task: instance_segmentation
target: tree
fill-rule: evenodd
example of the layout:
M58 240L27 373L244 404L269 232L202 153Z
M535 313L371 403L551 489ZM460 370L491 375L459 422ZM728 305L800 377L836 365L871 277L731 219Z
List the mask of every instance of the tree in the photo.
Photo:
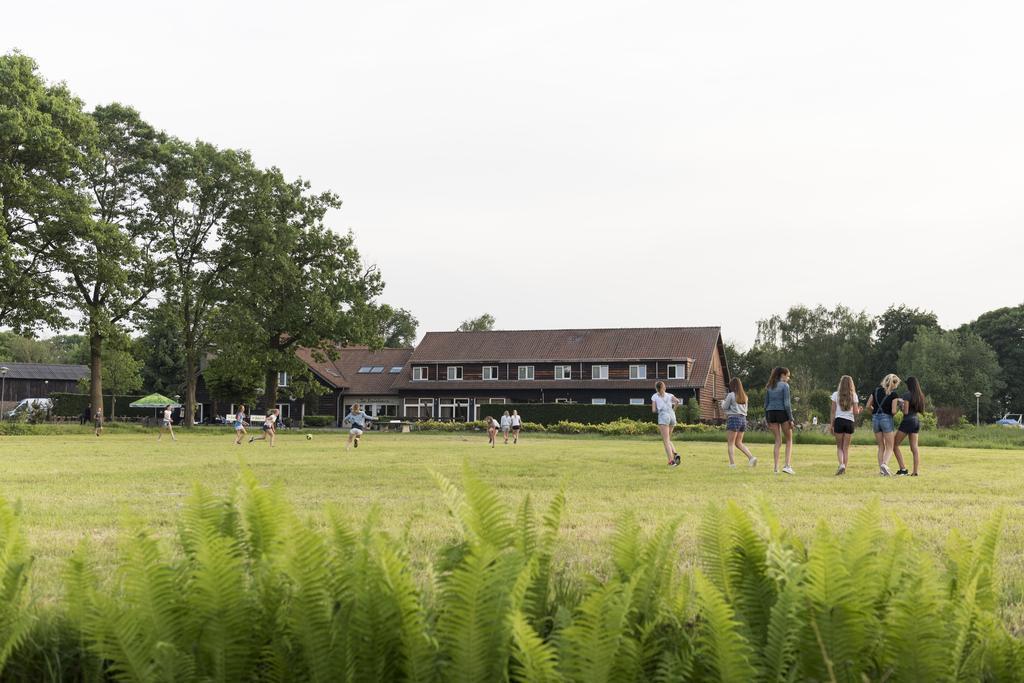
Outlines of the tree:
M170 396L183 391L182 372L184 352L181 341L181 326L178 314L180 309L173 300L166 300L146 313L144 328L144 335L140 341L140 357L143 362L142 373L144 386L147 390Z
M91 134L93 123L83 111L81 101L71 95L63 85L48 85L39 73L35 62L24 55L14 53L0 56L0 325L22 331L41 325L59 327L65 320L60 308L54 304L59 288L53 267L43 261L51 234L71 218L84 215L87 207L80 192L79 165L83 140Z
M51 347L47 342L12 333L0 333L0 360L12 362L33 363L53 363L53 352Z
M900 377L916 376L930 402L939 407L958 407L968 414L973 414L976 409L975 392L982 392L980 406L982 415L991 416L998 403L998 398L1005 385L996 354L979 336L969 331L943 331L925 327L920 329L912 341L906 343L900 352L897 365Z
M312 194L306 181L288 182L277 168L255 174L238 211L233 213L224 227L224 242L231 244L236 257L227 265L223 276L235 303L222 309L216 338L224 345L234 343L245 345L246 353L262 367L265 376L263 402L268 408L277 402L278 371L297 373L304 367L294 353L301 346L328 357L335 357L337 346L358 343L381 347L378 311L372 301L384 287L376 269L363 267L351 233L342 235L329 230L324 223L325 212L341 205L334 193Z
M1004 373L1006 388L999 398L999 409L1003 411L1024 411L1024 304L1013 307L1005 307L982 314L978 319L960 329L970 330L982 338L995 352Z
M491 314L485 313L476 318L465 320L459 325L456 331L464 332L477 331L489 331L493 329L495 324L495 319Z
M52 350L54 362L65 364L88 364L89 355L88 344L84 336L80 334L60 334L52 337L47 340Z
M64 275L60 296L63 303L82 314L89 344L90 386L91 402L94 407L101 405L103 350L106 339L116 338L142 309L145 301L155 287L154 232L143 211L145 187L152 179L155 155L163 136L142 120L136 111L119 103L98 108L91 114L96 134L87 142L83 156L81 172L90 211L88 215L70 216L46 233L46 262Z
M404 348L414 346L417 335L418 321L410 311L401 308L395 309L388 305L382 305L378 313L382 321L383 346L390 348Z
M231 342L218 349L203 371L203 379L212 398L216 401L253 405L263 380L263 368L258 359L251 354L247 345L240 342Z
M142 362L135 357L131 349L132 341L125 335L120 335L112 339L104 346L102 364L102 380L111 397L111 409L107 419L114 419L116 412L116 398L139 390L142 386L142 377L140 372L142 368ZM91 380L82 380L81 384L87 392L91 394ZM102 405L102 403L95 403L92 405Z
M196 410L196 390L202 357L210 350L209 321L215 306L224 299L222 275L234 251L234 244L223 245L219 235L229 214L239 208L246 174L251 175L254 171L249 155L229 150L222 150L203 142L192 144L171 138L161 148L154 181L147 189L149 219L160 231L159 250L168 256L160 273L164 288L168 292L167 303L175 308L174 319L178 327L177 346L173 353L179 364L177 371L184 390L183 414L186 426L193 426Z
M941 330L937 317L933 312L901 305L891 306L877 318L877 329L874 348L870 380L876 383L887 374L891 373L897 368L899 354L905 344L913 340L920 329Z

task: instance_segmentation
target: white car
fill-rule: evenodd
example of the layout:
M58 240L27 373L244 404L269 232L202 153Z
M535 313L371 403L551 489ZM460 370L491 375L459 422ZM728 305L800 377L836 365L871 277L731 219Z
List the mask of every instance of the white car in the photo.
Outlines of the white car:
M1024 415L1018 414L1006 413L1003 418L997 421L996 424L1006 426L1010 426L1024 429Z
M20 415L35 411L47 411L53 408L53 403L51 399L45 398L27 398L19 402L13 410L7 412L5 417L9 419L14 418Z

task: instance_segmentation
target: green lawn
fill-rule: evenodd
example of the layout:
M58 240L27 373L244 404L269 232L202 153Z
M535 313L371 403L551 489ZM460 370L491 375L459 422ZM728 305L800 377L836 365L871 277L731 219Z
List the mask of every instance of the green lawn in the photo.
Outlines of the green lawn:
M723 443L682 443L683 465L674 471L665 467L659 442L649 438L636 439L526 435L518 446L487 448L485 436L475 434L367 435L360 449L344 452L342 434L318 434L309 442L299 434L283 434L274 450L261 443L234 447L231 434L180 434L177 444L145 434L111 432L98 439L88 435L0 437L0 493L10 501L20 501L24 526L36 560L33 589L42 600L54 597L64 560L82 537L89 537L100 560L111 557L124 530L139 522L166 535L174 533L177 513L196 481L223 492L233 484L242 457L264 483L280 482L288 499L302 512L319 519L330 505L357 523L376 505L381 511L381 524L398 533L408 524L416 557L426 558L454 531L429 470L433 469L458 481L464 460L513 504L528 493L543 506L563 484L569 503L563 521L561 560L596 572L615 518L632 510L648 528L672 516L681 516L681 562L691 564L702 509L730 498L750 504L765 496L787 527L806 538L820 518L837 528L845 528L855 508L876 497L890 513L889 524L904 524L925 547L940 548L953 527L970 536L1000 505L1008 511L1000 560L1007 620L1018 630L1024 626L1024 478L1021 467L1024 451L927 448L923 453L923 477L883 479L876 475L874 448L854 447L849 475L835 479L834 447L800 445L795 452L796 477L772 474L770 445L753 446L762 463L756 468L727 469Z

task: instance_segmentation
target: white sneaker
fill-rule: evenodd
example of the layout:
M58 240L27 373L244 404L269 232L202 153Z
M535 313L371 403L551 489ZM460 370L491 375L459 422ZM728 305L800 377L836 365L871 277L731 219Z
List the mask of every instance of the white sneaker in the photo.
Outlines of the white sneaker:
M758 460L756 457L751 457L748 461L748 465L751 467L756 467Z
M729 463L728 466L729 468L734 469L736 468L736 464L734 463Z
M881 464L879 470L880 468L880 476L888 477L892 476L891 472L886 464Z
M795 473L792 467L787 466L782 469L782 473L783 472L790 475L794 475Z

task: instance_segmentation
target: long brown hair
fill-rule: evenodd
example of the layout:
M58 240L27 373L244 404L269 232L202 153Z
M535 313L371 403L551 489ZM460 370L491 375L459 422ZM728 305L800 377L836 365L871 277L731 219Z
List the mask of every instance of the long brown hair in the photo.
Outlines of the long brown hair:
M733 377L730 381L729 386L730 391L734 393L736 403L741 405L748 404L748 397L743 387L741 380L737 377Z
M909 376L906 380L906 385L910 394L909 404L912 412L917 413L925 412L926 404L925 395L924 395L919 382L915 376Z
M856 399L856 391L853 379L848 375L843 375L839 382L837 390L839 407L844 411L850 411L852 408Z
M782 376L791 374L790 373L787 367L775 367L772 372L766 388L769 389L774 389Z

